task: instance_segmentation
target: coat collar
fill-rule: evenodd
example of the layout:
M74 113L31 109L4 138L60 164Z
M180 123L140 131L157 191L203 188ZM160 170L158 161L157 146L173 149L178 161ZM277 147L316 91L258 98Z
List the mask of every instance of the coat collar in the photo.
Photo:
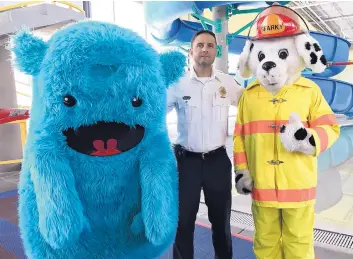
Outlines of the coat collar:
M292 84L295 85L307 88L312 88L314 86L314 82L306 78L301 76L297 81ZM245 88L248 90L255 87L255 86L259 86L261 85L257 78L254 82L253 82L248 86ZM283 88L287 86L286 84Z
M190 79L198 79L198 77L195 71L194 70L193 66L190 70ZM216 72L214 68L212 68L211 77L210 75L210 80L212 80L216 78Z

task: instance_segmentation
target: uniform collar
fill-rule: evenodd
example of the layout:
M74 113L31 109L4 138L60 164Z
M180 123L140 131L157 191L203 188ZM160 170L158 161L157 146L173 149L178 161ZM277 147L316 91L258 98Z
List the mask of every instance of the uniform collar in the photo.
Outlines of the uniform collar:
M199 78L194 70L193 66L190 70L190 79L194 79L193 78L197 79ZM210 75L210 80L212 80L216 78L216 72L214 68L212 68L211 77Z
M298 80L293 83L293 85L295 85L308 88L312 88L313 86L313 82L310 80L301 76ZM257 79L249 85L246 89L250 89L256 86L257 86L261 85L258 79ZM282 87L286 87L286 85Z

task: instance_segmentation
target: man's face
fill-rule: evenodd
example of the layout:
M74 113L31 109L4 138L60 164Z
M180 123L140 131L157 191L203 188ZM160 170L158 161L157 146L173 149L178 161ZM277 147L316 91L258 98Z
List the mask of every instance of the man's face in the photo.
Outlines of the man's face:
M190 51L190 54L193 59L195 63L201 66L211 66L213 63L215 59L217 53L216 42L213 36L207 33L204 33L197 36L194 41L192 47Z

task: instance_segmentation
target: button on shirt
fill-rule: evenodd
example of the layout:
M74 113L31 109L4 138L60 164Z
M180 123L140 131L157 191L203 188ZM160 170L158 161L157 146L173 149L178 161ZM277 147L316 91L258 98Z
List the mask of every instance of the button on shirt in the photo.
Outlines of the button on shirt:
M167 97L168 111L170 111L174 108L176 109L178 121L177 123L178 137L176 143L184 146L187 150L195 152L208 152L226 144L228 128L228 116L230 104L236 106L244 88L229 75L217 70L212 71L211 77L207 78L198 78L193 69L192 69L174 85L169 88Z

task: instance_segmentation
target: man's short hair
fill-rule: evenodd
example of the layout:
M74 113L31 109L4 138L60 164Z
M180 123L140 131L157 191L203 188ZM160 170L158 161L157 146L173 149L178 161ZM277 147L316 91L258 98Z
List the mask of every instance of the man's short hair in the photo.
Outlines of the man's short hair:
M197 32L196 32L193 37L191 41L191 48L193 45L193 43L197 36L201 35L202 34L208 34L212 36L215 40L216 44L217 44L216 36L215 35L212 31L206 30L201 30Z

